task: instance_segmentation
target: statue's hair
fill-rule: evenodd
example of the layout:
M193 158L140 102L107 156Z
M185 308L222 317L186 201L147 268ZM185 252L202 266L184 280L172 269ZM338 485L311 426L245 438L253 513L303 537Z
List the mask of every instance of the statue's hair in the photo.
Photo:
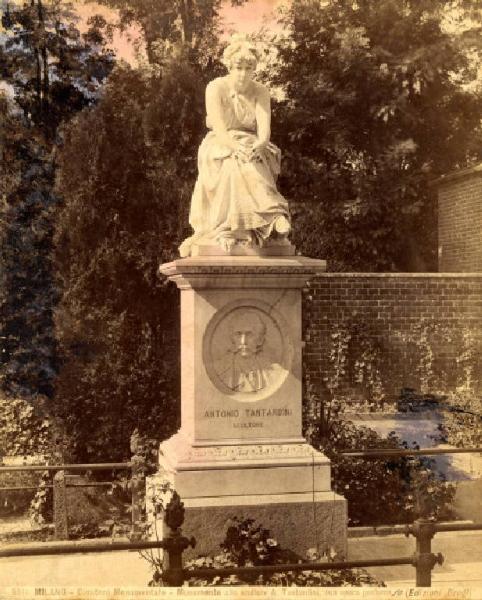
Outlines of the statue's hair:
M225 66L230 69L234 60L239 59L256 64L260 58L261 54L255 43L247 35L241 34L232 34L230 41L224 51L222 61Z

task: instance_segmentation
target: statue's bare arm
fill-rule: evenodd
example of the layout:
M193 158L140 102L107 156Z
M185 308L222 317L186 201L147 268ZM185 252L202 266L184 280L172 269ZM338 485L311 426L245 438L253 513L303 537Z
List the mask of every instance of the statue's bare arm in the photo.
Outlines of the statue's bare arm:
M215 80L206 86L206 110L211 127L220 142L231 149L235 153L241 155L245 160L248 159L245 148L230 136L223 117L222 93L218 82Z
M257 131L258 143L265 146L270 141L271 129L271 117L270 94L268 88L262 85L258 84L258 91L256 101L256 111Z
M258 139L253 146L252 151L253 158L258 152L260 150L264 149L270 140L271 130L271 117L270 94L268 88L261 84L257 84L256 107L257 137Z

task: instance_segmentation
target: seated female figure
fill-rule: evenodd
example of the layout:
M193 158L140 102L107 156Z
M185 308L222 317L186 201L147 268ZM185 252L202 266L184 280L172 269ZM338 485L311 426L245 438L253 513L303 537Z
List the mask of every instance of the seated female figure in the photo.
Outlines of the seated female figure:
M193 244L218 245L229 254L237 243L250 246L263 246L268 240L286 244L290 226L288 204L286 200L277 190L276 181L280 168L280 151L270 140L270 94L267 88L253 79L258 57L256 47L246 39L233 41L224 51L224 61L229 70L228 75L214 79L206 88L207 126L210 130L201 144L198 153L198 176L192 197L189 221L194 230L194 235L184 241L180 248L181 256L191 256Z

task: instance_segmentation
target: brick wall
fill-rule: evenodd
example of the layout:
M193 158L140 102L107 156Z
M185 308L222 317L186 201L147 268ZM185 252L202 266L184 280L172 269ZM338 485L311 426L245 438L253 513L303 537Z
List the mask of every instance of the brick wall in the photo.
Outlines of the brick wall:
M482 163L476 167L469 169L440 178L432 184L438 189L439 272L482 272Z
M324 393L324 379L332 370L329 358L333 340L332 334L344 328L352 334L347 353L348 363L343 387L355 396L360 394L361 387L354 380L354 361L361 356L362 346L376 348L382 358L380 369L388 400L393 401L402 387L420 388L421 380L417 369L421 363L423 351L433 352L433 376L431 383L432 391L446 390L454 387L462 373L457 361L464 348L463 335L469 332L475 339L470 348L479 348L479 366L475 376L481 384L480 355L482 336L482 274L400 274L326 273L314 279L305 294L304 303L304 369L308 380ZM427 332L428 345L414 342L419 339Z

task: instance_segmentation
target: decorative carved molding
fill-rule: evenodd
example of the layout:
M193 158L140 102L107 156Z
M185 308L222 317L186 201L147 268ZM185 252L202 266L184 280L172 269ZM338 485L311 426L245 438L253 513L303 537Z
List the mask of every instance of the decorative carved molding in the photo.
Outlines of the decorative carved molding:
M299 459L305 462L314 460L326 459L322 454L307 443L273 444L216 445L199 447L194 446L179 432L167 441L162 443L160 449L161 454L167 459L175 457L176 463L190 463L194 465L198 463L228 463L232 464L238 461L244 462L274 460L281 462Z
M245 274L249 273L258 274L282 274L313 275L326 270L326 261L307 258L302 256L284 257L221 257L196 257L176 260L169 263L165 263L160 266L160 272L166 276L196 274L200 275L209 274Z
M297 276L303 275L312 277L315 273L314 270L302 266L294 265L289 267L283 266L263 266L259 265L233 266L222 266L218 265L204 266L205 265L184 267L178 270L174 267L170 268L166 265L162 265L160 269L161 273L167 276L172 276L177 275L181 276L188 275L197 275L222 274L237 275L241 274L246 275L289 275L293 274Z

